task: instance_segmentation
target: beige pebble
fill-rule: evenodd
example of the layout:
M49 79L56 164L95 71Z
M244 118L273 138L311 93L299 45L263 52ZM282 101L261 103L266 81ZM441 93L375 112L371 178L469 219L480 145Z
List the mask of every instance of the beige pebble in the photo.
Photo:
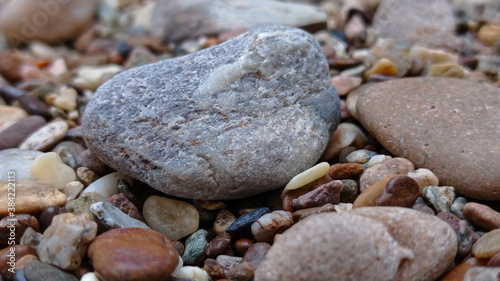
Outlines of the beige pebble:
M366 168L369 168L375 166L375 165L383 162L392 158L392 157L388 155L379 154L377 155L372 156L368 162L366 162Z
M382 179L389 175L405 175L409 172L414 170L414 166L411 162L404 158L398 157L386 160L367 169L365 171L360 178L360 187L361 193L370 186L381 179Z
M341 150L346 147L353 146L358 149L362 148L367 145L368 140L366 136L363 132L357 125L350 123L340 123L332 135L327 146L320 159L320 161L330 161L334 159L339 156Z
M184 278L195 281L210 281L211 279L207 272L204 270L198 267L194 266L184 266L179 270L177 274L177 278Z
M335 76L331 78L331 80L339 96L344 96L348 94L349 92L358 87L361 85L362 79L359 77L336 76Z
M428 77L439 77L458 78L462 78L465 76L466 72L460 65L456 64L433 64L427 76Z
M477 258L491 258L500 251L500 229L495 229L485 234L478 239L472 248L472 254Z
M294 190L302 187L324 176L329 172L330 166L327 162L322 162L297 175L291 179L282 192L281 195L282 199L285 194L291 190Z
M15 122L25 118L29 115L22 109L14 106L0 105L0 132L7 128L11 125L15 123Z
M33 174L37 179L52 182L59 190L63 189L70 182L76 180L76 174L74 170L70 167L62 162L61 158L57 153L53 152L49 152L41 155L36 158L31 166L31 170Z
M77 93L75 89L67 87L66 87L62 89L61 90L59 94L55 99L54 101L54 105L66 111L71 111L77 108Z
M381 58L370 68L364 73L365 78L367 78L371 76L369 75L375 74L379 74L392 76L396 76L398 73L398 68L396 64L389 60L384 58Z
M71 181L65 186L63 191L67 197L67 201L70 201L77 198L84 188L84 186L81 182L77 181Z
M100 281L100 280L96 274L95 272L89 272L85 273L81 278L80 281Z
M83 66L79 67L76 71L76 76L73 81L76 85L82 88L87 89L94 90L98 88L101 84L119 72L123 70L123 67L119 65L110 64L102 66Z
M439 184L439 180L435 174L431 171L427 169L423 168L416 169L418 170L408 172L407 175L408 176L412 178L418 183L420 191L420 194L424 188L431 185L436 186L440 185Z
M63 139L68 131L69 127L67 123L63 121L54 121L47 124L39 129L33 133L26 139L20 144L19 148L25 150L33 150L44 151L48 149Z
M500 40L500 24L498 23L490 22L486 22L480 29L477 36L479 40L487 44L488 45L492 45L496 43L496 42Z
M421 46L416 45L411 48L409 56L410 56L413 62L411 72L414 73L418 73L422 72L422 74L427 75L434 64L458 64L458 55L448 53L444 51L426 48Z
M226 209L221 209L216 216L216 218L212 228L216 235L219 235L225 232L226 232L227 228L236 220L236 218L230 211Z
M15 205L16 213L23 214L30 214L35 215L41 213L47 206L63 206L66 202L66 195L58 190L53 183L44 181L20 181L15 183ZM4 216L9 215L9 194L9 184L5 182L0 184L0 216Z
M275 235L281 233L294 224L291 212L280 210L265 214L256 221L251 225L251 231L254 237L258 241L272 243Z
M143 215L147 223L152 229L161 233L173 241L178 240L188 235L193 233L198 229L199 223L199 213L193 205L183 201L157 196L151 196L144 202L143 211Z

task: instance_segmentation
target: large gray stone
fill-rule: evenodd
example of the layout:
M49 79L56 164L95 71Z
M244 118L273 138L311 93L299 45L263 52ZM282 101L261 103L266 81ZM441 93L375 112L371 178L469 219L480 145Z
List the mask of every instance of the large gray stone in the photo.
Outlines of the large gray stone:
M284 186L292 177L313 165L319 158L340 118L339 100L328 74L328 64L315 38L299 29L284 27L268 27L251 31L223 44L186 56L131 69L116 76L99 88L88 105L83 120L83 129L89 149L106 163L117 170L143 181L165 193L186 198L225 199L243 197Z
M272 0L255 0L251 1L241 0L158 0L152 16L151 33L155 36L162 37L167 40L179 41L188 38L194 38L204 35L220 34L226 32L244 29L246 30L267 25L282 25L300 27L326 26L327 14L317 6L297 3L288 3Z

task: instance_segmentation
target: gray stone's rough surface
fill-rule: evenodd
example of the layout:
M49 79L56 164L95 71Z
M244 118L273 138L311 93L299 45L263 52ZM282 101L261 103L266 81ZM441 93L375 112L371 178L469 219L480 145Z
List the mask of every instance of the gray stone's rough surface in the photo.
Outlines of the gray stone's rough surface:
M500 200L500 126L500 89L486 85L464 80L445 78L407 78L370 85L371 90L357 99L356 109L360 122L385 148L395 155L409 160L418 168L428 168L439 178L439 186L453 186L458 194L477 199L492 200Z
M180 197L202 199L227 199L243 197L284 186L293 176L310 167L318 160L340 119L340 105L338 97L328 75L328 64L315 38L300 29L276 26L256 29L223 44L186 56L132 69L118 75L99 88L88 105L83 119L83 128L90 150L113 168L147 183L160 191Z
M395 207L365 207L351 210L340 214L331 212L316 214L298 222L277 239L255 272L255 281L288 280L292 281L341 280L436 280L451 264L457 250L457 242L455 233L449 225L436 217L405 208Z
M102 202L97 202L90 205L90 210L94 216L94 218L102 230L105 231L117 228L137 227L138 228L149 228L149 226L142 222L136 219L129 216L116 207L105 201L100 201Z
M219 34L236 30L249 29L270 25L280 25L302 27L317 24L326 23L327 17L325 12L316 6L299 3L285 3L281 1L267 0L256 0L250 1L240 0L158 0L152 18L151 27L152 35L175 41L191 38L196 38L202 35Z

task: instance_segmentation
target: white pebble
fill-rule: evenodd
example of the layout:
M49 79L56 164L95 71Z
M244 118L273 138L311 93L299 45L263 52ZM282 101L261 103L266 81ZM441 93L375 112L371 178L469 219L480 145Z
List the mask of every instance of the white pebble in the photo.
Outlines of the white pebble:
M410 172L406 175L412 178L418 183L420 192L421 193L423 189L427 186L438 186L439 184L439 180L437 176L431 171L427 169L423 168L420 168L416 170Z
M366 169L375 165L376 164L382 163L384 161L388 160L392 158L391 156L379 154L379 155L372 156L368 162L366 164L365 170Z
M81 281L99 281L101 280L97 277L96 273L92 272L87 272L89 273L84 274L80 280Z
M51 147L65 137L69 127L67 123L63 121L55 121L45 125L33 133L26 139L20 144L19 148L25 150L33 150L44 151Z
M40 180L48 181L54 184L59 190L63 189L68 183L76 180L76 174L74 170L63 162L58 154L54 152L49 152L41 155L36 158L33 163L31 167L31 171L36 178Z
M293 178L290 181L286 186L281 195L283 197L288 191L292 190L297 189L326 175L330 169L330 165L326 162L322 162L297 175Z
M178 273L177 278L184 278L191 279L195 281L207 281L211 280L211 279L207 272L204 270L198 267L194 266L185 266L180 269Z
M81 194L92 192L96 192L103 196L106 199L118 193L118 181L122 179L127 180L132 185L132 179L125 175L118 172L114 172L107 175L97 180L89 185Z
M76 85L82 88L94 90L102 84L106 80L110 78L119 72L123 70L123 66L112 64L101 66L82 66L78 68L76 72L76 76L73 81Z
M17 181L21 181L36 180L36 178L31 171L31 167L35 159L44 153L38 151L24 150L14 148L10 149L7 149L0 151L0 171L11 171L15 171ZM0 175L0 181L4 182L8 181L8 172L2 172Z
M360 149L350 153L346 158L347 163L356 163L363 164L368 162L373 156L377 155L377 153L376 152L364 149Z
M171 275L174 277L178 277L178 274L180 270L183 266L183 260L181 256L179 256L178 259L178 264L175 269L173 273Z

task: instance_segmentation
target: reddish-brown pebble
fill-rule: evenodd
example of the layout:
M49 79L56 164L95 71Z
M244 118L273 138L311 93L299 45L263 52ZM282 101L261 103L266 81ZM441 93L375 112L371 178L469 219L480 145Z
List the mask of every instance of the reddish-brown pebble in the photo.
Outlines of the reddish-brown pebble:
M296 209L301 209L306 208L323 206L325 204L330 203L335 204L340 202L340 196L342 189L342 182L339 180L335 180L322 185L315 189L297 198L292 200L292 206Z
M49 227L52 222L53 217L64 212L66 210L63 208L58 207L60 206L49 206L43 210L39 221L40 225L40 229L42 233L46 230L45 229Z
M386 160L367 169L365 171L360 178L360 188L361 192L362 192L376 182L390 175L405 175L409 172L414 171L414 166L411 162L403 158L397 157Z
M463 278L466 273L470 268L474 267L475 266L467 262L463 262L452 269L438 280L441 281L456 281L463 280Z
M473 202L469 202L464 205L463 211L467 218L471 223L476 225L486 230L490 230L500 228L500 213L485 205Z
M33 216L26 214L19 214L12 217L8 216L3 218L0 222L0 249L9 246L9 239L11 234L11 230L14 230L15 238L15 244L19 244L22 236L25 230L29 227L33 228L36 232L40 232L40 228L38 220ZM10 227L14 224L14 228Z
M18 121L10 126L4 130L0 132L0 150L10 148L14 148L18 147L21 142L28 136L36 130L41 127L46 123L44 118L38 115L33 115Z
M500 229L495 229L485 234L478 239L472 248L472 254L477 258L481 259L486 258L490 258L500 252Z
M239 264L235 267L231 269L226 272L226 275L230 280L235 281L248 281L253 280L254 276L254 272L255 270L248 262L242 261L243 262Z
M434 211L428 206L422 203L416 202L412 207L412 209L417 210L417 211L431 215L435 215Z
M146 221L144 219L137 207L130 201L129 201L123 193L119 193L114 195L107 200L107 202L108 202L119 209L124 213L131 217L141 221L144 222Z
M224 270L216 260L209 258L205 260L203 269L206 271L213 280L217 280L222 278L226 278Z
M283 196L282 203L283 210L291 212L293 212L296 210L295 209L292 204L293 200L309 192L309 189L301 188L293 190L292 190L288 192Z
M235 252L237 256L244 256L248 249L258 241L255 241L255 240L247 238L241 238L237 240L236 240L233 246Z
M329 172L330 177L334 180L350 179L362 174L364 170L363 165L358 163L339 163L332 165Z
M177 241L173 241L172 244L176 250L180 257L181 256L185 253L184 252L185 248L183 244L181 242Z
M13 245L8 247L1 249L0 252L0 272L2 276L3 276L5 280L13 280L14 273L7 270L11 267L6 263L11 261L11 257L7 256L11 253L10 249L14 248L15 260L19 260L26 255L33 255L38 256L35 248L30 246L24 245Z
M356 199L353 204L353 208L372 206L376 206L376 201L383 192L384 192L386 185L389 181L391 179L397 176L398 175L390 175L376 182L361 193Z
M490 258L486 265L486 266L491 267L500 267L500 252L494 255L494 256Z
M271 246L270 244L263 242L258 242L251 246L243 257L243 261L247 262L251 265L254 270L257 269L257 268L264 258Z
M159 281L164 280L172 274L177 266L179 256L176 250L167 237L151 229L135 228L121 228L111 230L97 237L88 250L88 255L91 260L96 272L106 280L119 280L140 281L144 280L153 281Z
M231 239L230 235L226 232L222 233L217 236L210 242L205 250L205 255L209 258L215 258L220 255L225 253L230 249L231 243Z
M413 179L407 176L402 175L390 179L387 183L383 193L377 198L376 202L376 206L395 206L406 207L410 208L414 204L418 197L419 193L419 187L417 182Z

